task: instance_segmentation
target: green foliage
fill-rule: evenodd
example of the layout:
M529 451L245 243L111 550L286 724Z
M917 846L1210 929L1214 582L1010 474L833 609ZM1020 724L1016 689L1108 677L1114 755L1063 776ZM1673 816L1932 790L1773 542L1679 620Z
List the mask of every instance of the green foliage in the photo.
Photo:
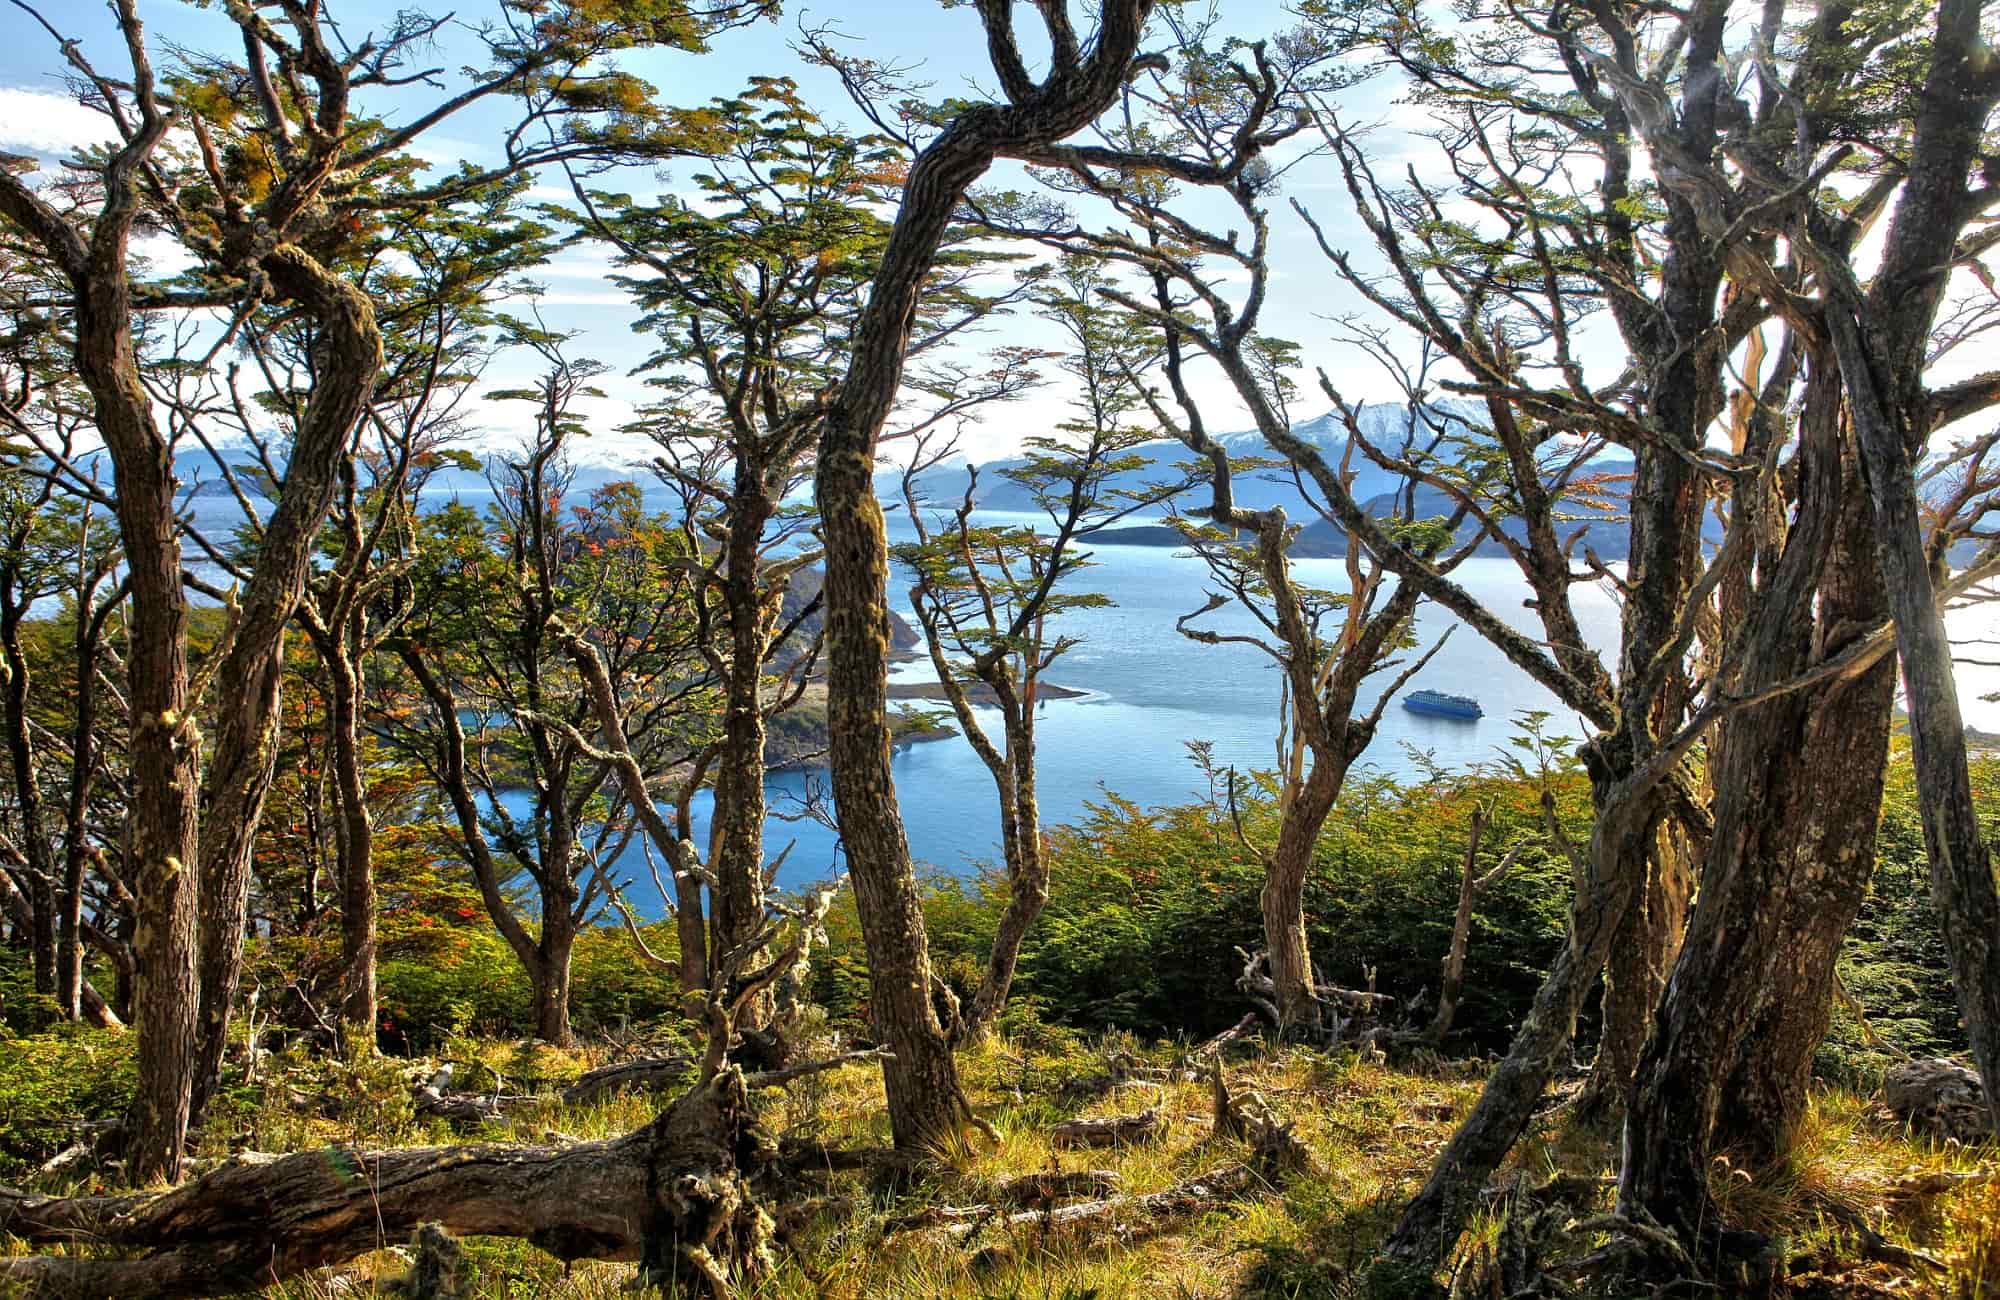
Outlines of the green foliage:
M454 950L419 959L384 960L378 970L378 1009L381 1038L391 1048L420 1053L434 1051L450 1036L468 1031L507 1037L531 1028L530 989L526 975L499 934L482 927L464 929Z
M674 975L643 960L625 930L609 925L587 928L579 935L572 959L572 1014L582 1027L616 1028L628 1023L643 1023L676 1016L682 1000ZM648 948L670 961L678 955L677 937L672 923L662 922L643 928Z
M519 1039L533 1034L530 986L521 966L499 935L480 923L452 928L447 941L422 954L385 960L378 970L380 1037L385 1048L413 1054L437 1053L451 1037L467 1034ZM622 928L588 927L578 937L571 964L571 1012L578 1027L585 1032L677 1017L680 995L672 975L644 961ZM675 951L671 925L659 924L643 931L655 953L671 958Z
M41 1033L59 1023L61 1018L56 1001L52 996L35 992L31 966L26 952L15 952L0 948L0 1035L24 1035Z
M19 986L28 973L11 953L0 953L0 997L8 1011L4 1027L0 1027L0 1179L11 1178L44 1162L78 1138L78 1124L115 1119L129 1107L135 1087L135 1042L132 1034L58 1022L31 1034L16 1034L14 1027Z
M1123 1028L1143 1035L1200 1037L1228 1026L1247 1008L1234 983L1244 964L1235 950L1260 948L1262 865L1237 842L1227 809L1211 804L1147 812L1113 796L1077 825L1054 830L1051 897L1021 956L1014 994L1055 1023L1092 1029ZM1493 806L1487 845L1501 848L1541 832L1536 786L1495 777L1409 787L1355 777L1321 838L1305 904L1311 941L1326 980L1358 987L1374 969L1379 990L1403 1000L1434 995L1450 934L1467 825L1475 801ZM1530 848L1476 913L1457 1031L1469 1046L1502 1046L1561 940L1568 899L1568 865L1540 848ZM963 996L972 990L1006 898L1005 875L991 868L972 879L935 878L926 883L926 921L936 968ZM816 993L836 1016L864 1010L863 961L850 903L831 924L832 951L815 965ZM1238 800L1245 832L1254 844L1274 834L1277 812L1265 788ZM1588 793L1580 777L1561 773L1550 778L1565 820L1575 829L1584 819Z
M1967 1044L1929 881L1929 871L1907 739L1898 737L1887 776L1877 846L1877 863L1870 893L1848 937L1839 968L1842 981L1867 1014L1871 1029L1893 1048L1917 1056L1945 1056L1963 1052ZM1866 1084L1893 1062L1893 1055L1869 1043L1850 1010L1837 1004L1834 1019L1816 1062L1820 1072ZM2000 757L1982 751L1972 756L1972 785L1991 843L2000 844Z

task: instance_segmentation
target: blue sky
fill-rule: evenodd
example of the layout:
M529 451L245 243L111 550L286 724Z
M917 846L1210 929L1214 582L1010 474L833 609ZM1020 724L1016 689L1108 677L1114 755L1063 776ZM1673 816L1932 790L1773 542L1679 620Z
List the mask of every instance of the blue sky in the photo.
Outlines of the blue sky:
M978 21L970 9L917 0L907 3L855 2L790 8L779 20L720 36L709 54L639 51L627 63L672 103L691 104L738 91L752 74L785 74L799 80L809 101L835 121L860 121L834 76L796 54L801 25L833 25L847 49L903 66L933 85L932 96L983 94L992 87ZM1394 391L1371 360L1336 337L1326 317L1362 308L1357 296L1337 281L1285 200L1295 196L1314 210L1334 240L1366 257L1367 237L1350 215L1329 163L1317 162L1290 173L1272 211L1275 273L1264 323L1268 332L1303 343L1306 364L1326 367L1350 398L1391 398ZM578 332L572 354L594 357L615 367L603 382L610 397L591 413L595 456L612 460L642 450L644 444L613 432L643 388L628 372L644 355L645 341L628 329L632 313L622 293L606 280L607 257L578 247L537 274L545 289L535 303L549 325ZM11 6L0 16L0 149L58 158L64 149L105 134L102 125L66 92L55 42ZM1063 417L1063 393L1053 385L1028 399L992 411L964 437L966 449L978 460L1001 453ZM234 51L233 30L218 11L177 0L141 0L141 12L157 50L172 44ZM1378 82L1347 95L1349 116L1383 121L1377 140L1397 171L1405 158L1421 164L1429 144L1411 133L1423 116L1395 103L1395 86ZM494 142L509 120L497 103L448 122L424 139L417 152L441 165L495 156ZM102 69L120 69L123 56L106 6L79 0L45 0L43 12L68 35L77 36ZM1226 30L1252 39L1278 31L1288 22L1281 6L1268 0L1230 0ZM398 0L327 0L350 40L391 18ZM1247 423L1217 376L1196 376L1212 425L1226 429ZM438 93L418 90L367 106L392 118L415 112ZM488 441L518 437L518 417L489 405L484 416ZM623 185L638 193L678 184L693 167L683 165L660 178L635 172ZM991 330L982 342L995 345L1032 338L1033 322L1019 321ZM451 67L471 57L464 34L446 37L435 62ZM454 7L461 22L476 22L497 11L497 0L460 0ZM520 381L522 361L503 360L489 375L496 387ZM1296 415L1317 415L1326 405L1309 383ZM567 200L568 190L549 183L544 196ZM1005 184L1008 173L998 168L991 179Z

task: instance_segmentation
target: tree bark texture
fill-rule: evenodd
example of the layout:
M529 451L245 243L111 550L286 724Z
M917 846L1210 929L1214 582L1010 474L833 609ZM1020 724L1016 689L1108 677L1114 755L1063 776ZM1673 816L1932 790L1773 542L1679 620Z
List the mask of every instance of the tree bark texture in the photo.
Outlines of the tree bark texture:
M987 968L968 1017L968 1030L976 1034L992 1028L1007 1003L1024 941L1047 903L1049 892L1049 867L1043 845L1038 803L1033 705L1017 699L1005 710L1006 740L1002 758L1009 775L1002 788L1003 856L1007 867L1008 901L1002 912L988 956Z
M289 1156L244 1156L169 1193L63 1199L35 1198L0 1188L0 1228L35 1244L81 1243L133 1252L129 1257L36 1255L0 1259L0 1286L51 1299L193 1297L247 1292L401 1242L421 1223L436 1222L455 1234L520 1237L561 1259L639 1259L652 1285L718 1300L768 1267L771 1224L747 1186L770 1150L757 1138L741 1075L731 1069L678 1099L651 1124L622 1138L557 1147L462 1146L377 1152L338 1146Z
M578 929L572 910L574 899L562 893L548 892L545 896L537 964L530 972L537 1037L551 1044L565 1047L573 1041L569 1014L572 956Z
M1268 854L1260 904L1281 1033L1308 1034L1318 1031L1322 1018L1305 921L1304 895L1317 837L1343 786L1347 763L1316 753L1306 778L1292 793L1282 818L1277 841Z
M978 4L995 69L1012 104L966 107L914 160L868 303L858 319L846 373L822 420L815 489L826 543L825 614L830 762L839 820L869 959L875 1023L893 1054L883 1063L891 1128L898 1148L946 1142L960 1130L965 1106L949 1044L932 1001L932 974L918 894L891 775L885 680L890 641L886 595L888 565L883 516L872 481L877 439L899 395L920 292L963 195L1005 149L1060 139L1087 126L1116 101L1151 9L1150 0L1104 0L1095 47L1086 58L1061 43L1044 84L1031 82L1012 33L1012 7L994 0Z
M329 723L336 806L341 903L342 969L341 1020L373 1041L377 1016L377 907L372 833L361 741L361 683L358 656L361 612L356 611L346 627L329 629L331 653L323 657L329 676Z
M281 244L263 259L263 268L277 292L309 313L321 328L325 355L294 439L277 503L262 533L256 563L244 593L236 636L218 678L219 729L204 793L201 877L200 1041L193 1101L196 1116L219 1082L230 1013L240 984L254 840L273 775L277 749L284 634L304 590L314 545L332 502L340 462L370 398L384 355L371 301L355 286L322 266L296 245Z
M1928 447L1935 420L1924 386L1926 353L1961 233L1985 202L1971 187L1990 116L2000 97L2000 71L1982 34L1982 6L1975 0L1941 0L1906 176L1875 277L1864 298L1849 274L1829 274L1827 318L1846 388L1875 524L1878 559L1893 615L1909 715L1914 767L1935 899L1972 1052L1984 1079L2000 1079L2000 892L1974 804L1950 645L1932 585L1943 558L1928 555L1913 463ZM2000 1087L1989 1086L1988 1099L2000 1128Z
M1631 868L1643 873L1643 884L1612 946L1606 965L1601 1006L1602 1033L1590 1075L1578 1103L1579 1113L1595 1117L1622 1113L1651 1024L1653 1012L1663 994L1686 927L1690 884L1670 823L1660 825L1643 863Z
M716 760L712 868L716 883L710 921L710 951L721 955L752 939L764 924L765 724L763 690L765 660L784 585L767 595L762 586L759 549L772 504L762 489L761 477L740 465L732 505L722 581L729 649L724 686L726 708L721 751ZM768 1016L768 999L761 999L742 1020L744 1028L759 1028Z
M1720 358L1714 344L1675 350L1676 361L1663 368L1649 397L1658 437L1678 447L1642 446L1636 453L1630 508L1630 555L1613 728L1586 747L1596 821L1585 849L1566 947L1556 960L1504 1058L1394 1229L1385 1250L1404 1263L1434 1267L1445 1258L1471 1216L1487 1180L1524 1132L1554 1071L1563 1063L1583 1001L1596 984L1628 916L1644 897L1647 863L1667 806L1660 785L1680 778L1658 768L1654 745L1677 726L1686 706L1678 670L1661 660L1680 632L1680 606L1697 573L1703 493L1698 477L1683 457L1714 414L1703 395L1712 395ZM1692 251L1701 247L1691 216L1676 217L1679 238L1662 268L1664 309L1678 326L1675 338L1699 338L1709 330L1720 267Z
M1691 1240L1718 1225L1707 1190L1712 1161L1723 1155L1755 1171L1782 1157L1803 1111L1811 1058L1825 1027L1835 960L1871 877L1886 751L1894 669L1880 661L1857 676L1799 690L1744 710L1724 723L1716 753L1714 829L1688 934L1643 1056L1628 1120L1620 1202L1641 1207ZM1884 612L1881 588L1868 563L1868 528L1850 457L1842 453L1838 368L1823 351L1809 376L1801 439L1798 510L1784 550L1752 604L1738 689L1748 693L1792 680L1872 631Z
M74 353L79 377L92 397L94 422L112 460L118 489L116 510L132 601L125 653L131 720L128 881L136 901L138 1060L130 1170L135 1179L178 1177L188 1124L198 993L195 975L197 930L195 870L200 739L191 722L186 648L187 598L183 590L171 451L153 417L152 403L139 374L128 258L129 238L141 206L136 172L167 132L170 119L158 106L136 21L126 23L128 45L134 51L140 127L104 167L104 201L86 239L14 175L0 176L0 213L39 243L68 281L75 297Z

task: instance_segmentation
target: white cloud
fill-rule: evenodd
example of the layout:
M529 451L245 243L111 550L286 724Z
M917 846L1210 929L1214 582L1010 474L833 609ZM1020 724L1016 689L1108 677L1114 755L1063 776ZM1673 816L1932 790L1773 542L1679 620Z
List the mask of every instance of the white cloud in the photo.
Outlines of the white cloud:
M196 265L196 259L185 247L168 235L156 233L141 234L133 241L132 252L147 263L147 270L155 277L168 277L190 269Z
M632 300L628 295L620 291L601 292L558 290L530 295L514 295L509 301L531 302L538 307L630 307Z
M490 154L491 150L477 144L440 135L429 134L419 137L405 146L407 152L437 170L454 173L464 161L475 161Z
M620 269L613 265L609 251L604 251L595 256L578 255L557 257L531 269L526 275L533 279L605 281L606 277Z
M106 116L77 102L69 95L21 87L0 87L0 148L43 155L65 154L89 145L115 141L116 129Z

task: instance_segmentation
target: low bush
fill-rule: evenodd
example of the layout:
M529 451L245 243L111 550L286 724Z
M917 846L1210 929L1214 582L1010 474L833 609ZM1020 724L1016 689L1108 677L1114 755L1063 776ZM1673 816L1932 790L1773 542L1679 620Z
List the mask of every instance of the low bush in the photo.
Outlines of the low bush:
M1091 1030L1126 1029L1149 1037L1201 1037L1227 1027L1249 1007L1235 985L1244 963L1237 951L1263 947L1259 903L1264 867L1242 840L1261 845L1274 839L1278 812L1267 790L1238 799L1236 815L1207 804L1149 811L1110 796L1078 824L1053 830L1050 900L1024 947L1013 993L1050 1021ZM1488 865L1517 840L1542 836L1536 791L1500 777L1400 786L1386 780L1355 778L1321 838L1306 901L1309 934L1323 979L1359 987L1373 974L1379 990L1404 1002L1434 997L1450 934L1467 829L1475 802L1492 810L1481 861ZM1473 928L1458 1027L1468 1046L1501 1046L1563 936L1570 868L1542 847L1529 847L1505 882L1482 901ZM990 868L971 877L932 876L925 881L925 911L934 967L963 1000L976 989L1008 890L1003 872ZM832 950L815 965L815 995L837 1016L866 1019L866 969L851 899L845 897L830 922ZM1579 780L1560 781L1564 818L1578 834L1588 794Z
M87 1126L117 1119L129 1109L135 1086L135 1044L133 1034L60 1023L36 1033L20 1036L0 1029L0 1180L10 1179L43 1163L83 1135Z

